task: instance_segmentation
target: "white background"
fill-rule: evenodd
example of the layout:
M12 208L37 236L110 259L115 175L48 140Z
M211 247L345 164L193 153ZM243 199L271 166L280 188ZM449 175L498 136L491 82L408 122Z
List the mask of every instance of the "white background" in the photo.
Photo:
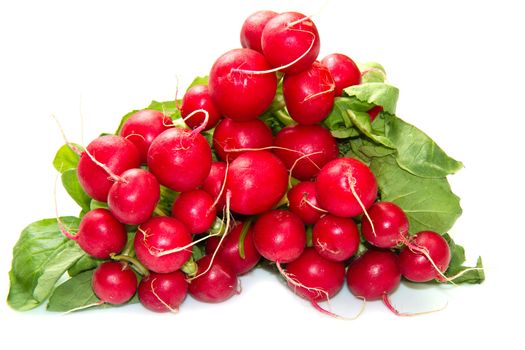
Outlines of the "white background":
M0 3L0 98L2 179L0 197L2 228L0 250L0 342L2 348L11 341L18 346L44 345L59 348L115 348L132 345L151 348L270 348L279 347L340 349L360 346L418 348L473 347L522 343L518 334L524 310L522 301L523 279L521 256L523 244L523 177L518 168L523 161L522 145L524 88L523 20L518 1L225 1L21 1ZM466 167L451 179L453 190L461 197L464 213L450 234L465 247L471 264L479 254L484 257L487 279L483 285L452 288L400 288L391 298L404 311L420 311L438 308L448 302L448 308L438 313L410 318L394 317L378 302L368 302L365 312L357 321L337 321L316 313L306 302L294 296L276 277L260 271L243 278L243 293L220 305L200 304L188 298L177 315L147 313L140 305L108 310L96 310L64 316L46 313L42 308L21 314L5 305L12 248L26 224L53 215L53 184L56 176L50 161L63 140L50 114L58 116L70 140L86 144L103 131L114 131L122 115L133 109L146 107L151 99L166 100L174 98L178 76L182 92L194 76L207 74L216 57L239 44L239 31L245 17L259 9L292 10L312 15L321 35L321 57L332 52L344 52L358 61L378 61L386 67L390 82L401 89L397 114L427 132L452 156L463 161ZM345 289L333 301L334 310L352 316L360 305ZM59 191L60 214L76 214L76 207ZM82 136L80 113L85 121Z

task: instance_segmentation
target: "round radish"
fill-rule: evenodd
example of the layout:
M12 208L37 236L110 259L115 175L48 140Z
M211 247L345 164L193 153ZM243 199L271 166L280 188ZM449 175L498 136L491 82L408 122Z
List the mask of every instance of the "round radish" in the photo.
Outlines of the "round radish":
M312 234L312 241L315 249L320 256L333 261L343 261L353 256L358 250L360 239L357 226L352 219L338 217L331 215L325 215L315 223Z
M159 273L168 273L177 270L183 266L190 257L192 252L191 247L175 252L167 254L162 253L178 248L182 248L188 245L192 242L192 237L184 225L179 220L169 217L153 217L145 223L140 225L136 233L134 241L134 245L136 256L145 267L150 270Z
M270 128L265 123L258 119L242 122L238 122L228 118L224 118L216 127L213 136L213 146L219 157L223 160L227 160L231 161L240 155L244 151L232 151L236 149L243 149L247 148L256 149L268 147L273 144L273 136Z
M94 140L87 146L87 150L92 157L98 162L102 164L114 174L118 176L127 169L136 168L140 167L140 156L138 150L132 142L120 136L108 135L99 137ZM87 194L92 198L98 201L106 202L108 193L115 180L110 178L111 176L105 169L91 159L87 152L82 152L78 163L77 172L79 183Z
M142 164L147 162L147 154L150 146L154 139L161 133L171 127L172 121L170 118L159 111L153 110L142 110L133 114L124 122L120 131L120 135L133 143L137 148L139 152Z
M181 193L175 200L172 207L172 216L182 222L188 229L191 234L197 234L205 232L213 225L216 217L216 208L213 206L214 200L208 193L203 190L195 190Z
M309 225L313 224L318 221L323 213L319 208L316 196L316 187L314 182L301 182L290 189L287 194L289 205L289 210L297 215L302 220L304 224Z
M327 129L319 125L295 125L285 127L278 132L275 139L275 146L279 147L274 152L283 162L288 170L292 169L292 176L300 180L308 180L315 176L324 165L330 161L337 158L339 154L339 150L336 141Z
M215 202L220 195L219 199L216 206L219 210L225 207L225 191L221 192L225 180L226 172L226 163L217 161L219 162L212 162L211 168L207 178L203 181L202 189L212 196Z
M108 205L109 209L116 219L125 224L132 225L136 225L147 221L151 216L160 198L160 186L156 178L149 172L142 169L129 169L121 174L122 181L115 182L108 193Z
M218 260L213 261L210 268L211 256L205 256L197 261L197 275L209 269L206 273L192 280L189 286L189 292L192 297L203 302L216 303L224 301L228 299L237 293L238 280L234 272L229 266Z
M326 164L320 171L316 179L317 198L322 208L334 215L344 217L349 217L356 216L363 213L365 208L369 208L374 202L377 196L378 186L374 175L368 166L358 160L351 158L338 158Z
M304 225L298 216L289 211L283 210L272 210L265 213L258 218L253 228L254 242L256 249L262 256L271 261L281 263L287 263L292 261L299 257L305 248L306 240L306 235Z
M209 93L208 85L195 85L186 92L182 100L180 112L186 123L192 129L201 125L205 120L205 112L194 112L200 109L204 110L208 112L208 120L206 125L202 130L209 130L216 126L219 121L221 116L219 111L213 102ZM190 118L186 117L190 116Z
M230 164L226 182L226 190L231 192L231 209L239 214L250 215L259 214L267 211L277 204L286 192L288 181L288 174L283 164L276 156L269 152L265 151L247 151L238 157Z
M277 13L272 11L262 10L263 11L258 11L250 15L245 21L241 29L240 37L240 41L243 48L249 48L257 51L262 53L261 40L262 32L265 26L269 20L277 15Z
M277 86L277 79L274 73L254 73L258 71L265 71L270 68L263 55L256 51L249 49L235 49L226 53L219 57L212 67L209 76L209 91L213 101L218 108L222 115L237 121L246 121L255 119L265 111L270 105L274 97Z
M117 305L122 304L130 300L136 292L137 288L137 279L135 273L127 265L120 262L109 261L101 264L94 271L92 279L92 288L96 296L103 302Z
M175 191L180 192L194 189L201 184L208 175L211 167L212 157L210 146L204 137L197 132L193 132L186 129L176 128L172 128L165 131L156 138L151 145L148 154L148 166L150 170L156 177L161 184Z
M368 214L373 226L373 230L371 224L368 218L363 218L361 224L361 231L365 239L374 246L382 248L392 248L398 245L407 237L409 224L408 220L403 210L398 206L391 202L378 202L369 207Z
M347 56L339 53L335 53L326 56L321 61L322 64L328 68L335 83L335 96L341 96L343 89L350 86L361 84L361 73L355 62Z
M277 68L286 73L296 73L305 70L314 62L318 55L320 50L320 44L319 35L316 26L310 18L300 13L294 12L285 12L274 17L267 22L262 32L261 40L261 44L264 55L272 67Z
M144 306L148 309L157 312L168 312L166 311L176 312L186 297L188 286L184 275L180 270L165 274L152 273L142 279L138 288L138 296L141 303Z

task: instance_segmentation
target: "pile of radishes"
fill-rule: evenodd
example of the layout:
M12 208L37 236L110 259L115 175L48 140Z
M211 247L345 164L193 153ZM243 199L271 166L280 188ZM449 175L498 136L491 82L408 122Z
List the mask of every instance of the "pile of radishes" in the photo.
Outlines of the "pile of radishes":
M367 300L382 299L391 311L400 315L387 299L403 278L415 282L452 282L456 276L446 275L452 253L443 232L426 231L409 234L409 221L403 209L393 202L379 200L377 179L370 167L361 160L341 155L338 141L323 123L332 111L336 97L345 96L344 88L361 84L362 73L353 60L342 54L331 54L318 61L320 37L312 18L296 12L259 11L248 17L241 28L241 48L231 50L219 57L212 66L207 84L193 84L175 104L173 113L146 108L126 116L116 135L99 136L84 148L68 143L69 148L79 156L76 173L81 188L92 201L89 209L82 212L78 229L72 230L57 217L59 231L73 241L94 261L91 286L98 301L85 306L126 303L135 296L148 309L160 312L177 310L188 294L200 301L212 303L224 301L240 292L240 276L261 265L274 267L294 292L309 301L321 312L335 316L337 312L320 307L318 302L327 301L340 291L345 283L355 296ZM261 116L274 107L288 123L275 130ZM383 107L377 104L368 111L371 123L381 112Z

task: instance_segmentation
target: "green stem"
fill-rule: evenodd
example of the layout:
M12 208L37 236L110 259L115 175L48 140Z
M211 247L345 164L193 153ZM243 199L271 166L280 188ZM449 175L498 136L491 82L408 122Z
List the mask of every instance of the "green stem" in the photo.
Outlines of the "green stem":
M280 122L284 124L286 126L288 126L296 124L296 122L283 110L285 109L280 109L282 110L275 111L274 114Z
M145 277L149 275L149 271L136 259L130 256L121 254L120 255L112 254L111 259L118 261L124 261L130 263L133 268L140 274Z
M245 238L254 219L254 216L250 216L243 224L243 226L240 235L238 245L239 256L243 259L245 259L245 249L244 251L245 243L244 245Z
M156 206L153 213L158 216L170 216L162 210L159 206Z
M192 277L196 275L197 273L197 265L193 257L190 257L188 261L181 267L181 269L184 273L190 277Z

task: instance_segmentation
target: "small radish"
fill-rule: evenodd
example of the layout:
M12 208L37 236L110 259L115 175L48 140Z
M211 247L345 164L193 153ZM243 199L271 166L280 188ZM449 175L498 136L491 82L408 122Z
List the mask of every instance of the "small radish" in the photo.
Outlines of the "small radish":
M409 280L415 282L427 282L435 279L442 280L446 280L443 274L447 269L449 265L451 257L450 247L444 238L436 232L430 231L423 231L418 233L405 243L408 245L402 249L399 256L399 263L402 275Z
M229 166L226 184L226 190L231 192L231 209L237 213L245 215L250 215L259 214L267 211L277 204L286 193L288 182L288 175L286 169L281 161L274 155L267 151L247 151L242 154L233 161Z
M141 303L144 306L148 309L157 312L165 312L169 311L173 312L177 312L179 307L187 296L188 284L183 273L179 270L173 272L164 274L152 273L142 279L138 288L138 296Z
M391 202L376 202L368 210L369 219L364 217L361 223L361 231L365 239L371 244L380 248L393 248L403 242L408 235L409 222L403 210L398 206ZM372 229L371 221L373 225Z
M277 13L273 11L261 10L263 11L258 11L252 14L245 20L241 29L240 37L240 41L243 48L249 48L257 51L262 53L261 40L262 32L265 26L269 20L277 15Z
M197 234L206 232L214 223L216 216L216 210L214 206L214 200L208 193L203 190L192 190L180 194L175 200L172 207L172 216L184 224L191 234Z
M203 130L209 130L216 126L221 117L220 112L213 102L209 93L208 85L195 85L186 92L182 100L180 112L183 119L188 126L193 129L203 124L206 118L205 112L195 112L199 110L204 110L208 112L208 120Z
M287 210L271 210L261 215L257 220L253 229L253 237L255 246L257 250L262 256L271 261L278 263L288 263L298 258L304 250L306 242L306 235L304 225L298 216Z
M343 89L350 86L361 84L361 73L355 62L347 56L339 53L335 53L326 56L321 61L322 64L328 68L335 83L335 96L341 96Z
M320 50L320 44L319 35L316 26L310 18L300 13L294 12L286 12L275 16L267 22L262 32L261 41L262 50L264 55L272 67L291 74L300 72L306 69L314 62L318 55Z
M192 243L192 237L185 226L179 220L169 217L158 217L152 218L145 223L140 225L136 233L134 241L134 246L136 255L140 262L149 270L159 273L167 273L175 271L182 267L191 256L191 247L182 249ZM163 253L177 248L181 248L180 251L163 254Z
M197 273L208 270L207 272L192 280L188 290L191 296L197 300L210 303L216 303L224 301L228 299L238 292L238 280L233 270L228 266L219 260L214 260L210 268L211 256L207 255L197 261Z
M211 69L209 76L209 91L213 101L218 108L222 115L237 121L246 121L255 119L260 115L269 107L273 100L277 86L277 79L275 73L271 72L267 72L259 74L255 74L252 72L266 71L270 68L264 56L260 53L254 50L248 49L234 49L224 54L217 59Z
M124 122L120 131L120 135L133 143L137 148L140 154L141 163L147 163L147 153L152 142L159 134L171 127L172 121L170 118L159 111L146 109L137 112L133 114Z
M308 180L315 176L324 165L330 161L337 158L339 154L339 150L335 139L328 130L319 125L296 125L292 126L288 126L280 130L276 136L275 141L276 150L274 152L283 162L288 170L292 169L292 176L303 181Z
M290 117L300 124L306 125L310 125L318 123L324 120L330 113L334 105L335 91L335 84L329 70L325 66L318 62L314 62L312 65L299 73L291 75L285 74L283 81L283 94Z
M369 110L368 109L368 113L370 117L370 120L372 123L383 109L383 107L378 105L373 107Z
M297 215L302 220L304 224L309 225L316 223L324 213L324 210L319 207L316 196L316 188L315 183L306 181L293 186L288 192L287 196L289 204L289 210Z
M232 161L244 151L234 151L237 149L258 149L272 146L273 142L273 136L270 128L265 123L258 119L242 122L238 122L228 118L224 118L217 126L214 131L213 138L213 145L216 152L220 159Z
M122 181L118 181L113 184L108 194L108 205L109 209L116 219L125 224L132 225L138 225L148 220L151 216L160 198L160 186L156 178L148 171L141 169L129 169L121 174Z
M247 273L256 266L260 259L260 255L255 247L253 239L253 228L249 222L239 222L227 236L221 246L217 254L217 258L227 265L232 268L236 275L241 275ZM217 248L220 238L218 237L211 237L206 242L206 255L212 255ZM250 225L246 230L245 225ZM242 236L244 232L244 237Z
M88 145L86 151L81 154L77 169L78 180L85 192L92 198L98 201L106 202L108 193L114 182L119 180L116 177L126 170L140 167L140 157L139 152L135 145L130 141L121 136L107 135L96 138ZM92 156L96 161L95 163L91 158ZM112 174L107 174L109 170Z
M359 233L357 226L352 219L333 216L328 214L319 219L314 226L312 234L312 240L314 247L318 254L324 258L334 261L345 261L354 255L358 249L360 240Z
M148 154L148 165L149 169L156 177L161 184L175 191L179 192L191 190L202 184L204 180L208 175L211 167L212 158L211 149L205 138L198 133L202 130L197 129L190 131L186 129L176 128L172 128L165 131L156 138L151 145Z
M92 288L95 294L102 302L117 305L123 304L131 299L135 295L137 288L137 279L135 274L128 265L120 262L110 261L101 263L93 273L92 282Z
M222 190L225 184L226 175L226 171L227 165L223 162L218 161L212 163L210 171L207 177L203 182L202 189L212 196L212 197L216 203L216 208L220 210L225 207L225 191Z
M322 208L334 215L344 217L353 217L361 214L375 202L377 196L378 188L376 179L370 168L360 161L352 158L343 158L333 160L325 165L319 172L316 179L317 198Z

